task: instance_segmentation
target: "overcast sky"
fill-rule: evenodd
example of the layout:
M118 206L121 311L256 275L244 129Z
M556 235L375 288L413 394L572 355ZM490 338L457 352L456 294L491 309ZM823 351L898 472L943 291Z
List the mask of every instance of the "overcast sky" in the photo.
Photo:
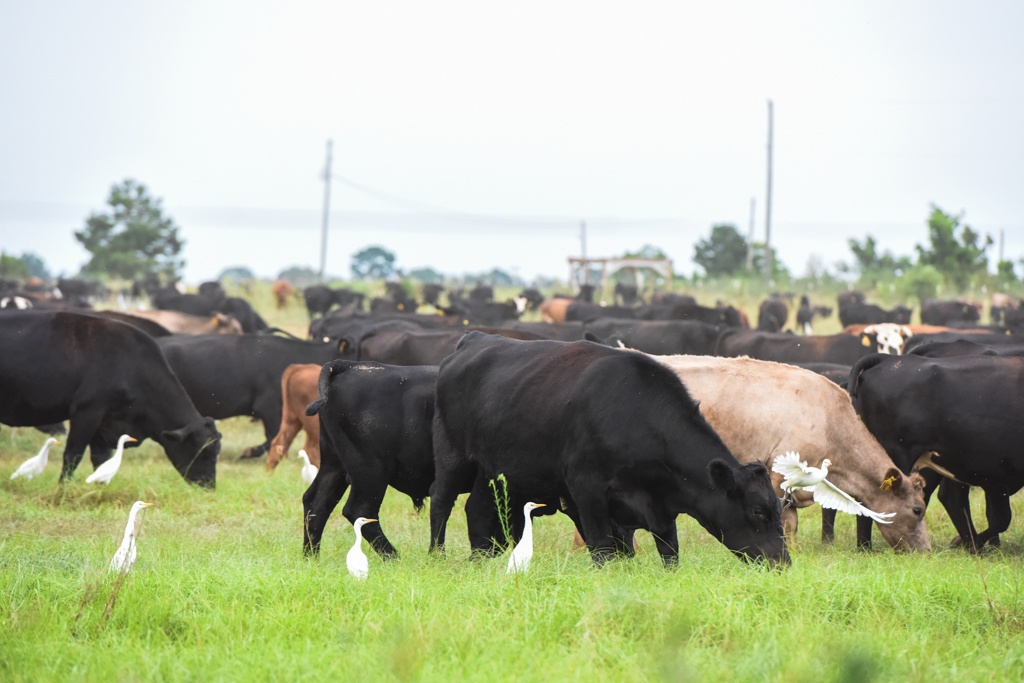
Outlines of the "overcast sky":
M664 249L684 272L692 271L693 244L717 222L731 222L747 233L751 198L756 200L756 232L765 228L767 100L775 107L773 240L789 269L802 274L812 254L830 263L850 257L846 239L873 234L886 249L908 254L924 238L931 201L997 240L1004 231L1006 258L1024 259L1024 3L1019 2L531 2L216 2L129 3L93 0L86 2L0 2L0 247L9 252L36 251L55 272L74 273L88 258L72 237L91 211L101 211L112 184L131 177L145 183L183 230L188 281L197 282L238 264L270 277L291 264L318 267L326 139L333 138L335 174L386 194L376 197L338 180L332 184L328 271L347 275L350 255L371 243L392 249L405 270L428 265L453 275L499 267L529 277L567 274L566 257L580 253L579 221L587 220L589 256L613 256L651 243Z

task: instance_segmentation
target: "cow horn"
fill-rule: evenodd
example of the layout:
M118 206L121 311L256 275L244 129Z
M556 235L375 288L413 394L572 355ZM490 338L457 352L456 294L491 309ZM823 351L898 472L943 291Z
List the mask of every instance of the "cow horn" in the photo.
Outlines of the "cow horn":
M935 462L933 458L941 455L935 451L928 451L919 457L913 466L913 470L928 468L950 479L959 483L964 483L957 479L949 470Z

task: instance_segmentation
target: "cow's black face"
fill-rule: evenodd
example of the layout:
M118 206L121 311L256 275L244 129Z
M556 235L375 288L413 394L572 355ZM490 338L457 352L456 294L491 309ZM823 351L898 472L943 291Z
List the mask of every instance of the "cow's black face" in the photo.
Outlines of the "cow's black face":
M201 420L176 430L165 431L161 435L160 441L175 467L187 481L211 489L215 488L216 478L216 465L221 445L221 437L212 418L206 417Z
M705 520L705 526L713 526L708 530L721 540L734 554L745 560L767 560L775 565L788 566L791 562L785 542L780 503L773 489L767 469L760 462L737 467L716 459L709 466L711 481L717 495L714 505L713 519Z

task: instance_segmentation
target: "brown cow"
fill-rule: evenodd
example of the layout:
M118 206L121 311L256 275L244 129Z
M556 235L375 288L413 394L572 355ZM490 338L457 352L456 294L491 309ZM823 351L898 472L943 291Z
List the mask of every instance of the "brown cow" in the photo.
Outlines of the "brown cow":
M818 466L827 456L832 462L828 480L875 512L896 512L891 524L879 525L882 535L894 548L930 550L925 518L924 481L919 474L906 476L898 469L855 412L846 392L825 378L810 371L777 363L741 358L730 359L701 356L651 356L674 370L700 405L701 412L740 462L760 461L770 468L774 456L794 450L810 465ZM795 505L782 512L787 535L794 538L797 527L796 508L812 505L810 494L797 493ZM778 495L782 496L780 475L772 473Z
M289 281L279 278L272 283L272 292L275 298L278 310L287 307L289 297L293 295L295 291L294 287Z
M233 316L218 313L208 316L196 316L170 310L133 310L124 312L129 315L146 319L153 321L175 334L199 335L212 334L243 334L242 326Z
M543 302L540 307L541 317L543 322L552 323L562 323L566 322L566 313L569 306L577 301L576 299L564 298L552 298Z
M292 443L301 430L306 432L306 439L304 448L311 463L319 469L320 463L319 434L319 416L306 416L305 412L308 405L319 398L318 381L322 366L315 364L291 364L283 371L281 379L282 399L282 410L281 425L278 433L272 440L266 462L267 471L272 472L281 460L285 458Z

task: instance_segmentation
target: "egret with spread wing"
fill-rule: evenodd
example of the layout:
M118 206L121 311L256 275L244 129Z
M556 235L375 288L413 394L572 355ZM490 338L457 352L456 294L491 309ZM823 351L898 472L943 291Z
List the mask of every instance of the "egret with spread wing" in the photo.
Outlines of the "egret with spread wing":
M881 524L889 524L896 513L878 513L869 509L827 480L828 468L831 464L830 460L824 459L819 467L808 466L806 461L800 461L798 453L789 451L784 454L776 457L772 466L772 470L782 475L784 479L781 485L788 498L794 490L804 490L813 492L813 498L821 507L836 510L850 514L866 516Z
M59 445L61 443L56 439L51 437L47 439L38 454L27 460L11 475L10 479L15 479L19 477L23 477L30 480L42 472L48 462L48 452L51 446L55 444Z

